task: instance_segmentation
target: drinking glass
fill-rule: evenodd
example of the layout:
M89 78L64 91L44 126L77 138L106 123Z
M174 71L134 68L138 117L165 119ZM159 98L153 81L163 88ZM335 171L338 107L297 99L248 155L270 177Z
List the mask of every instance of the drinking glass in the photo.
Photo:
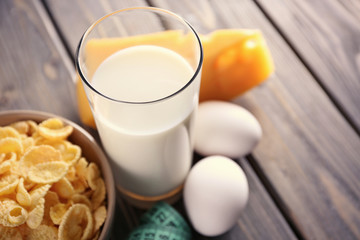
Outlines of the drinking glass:
M173 199L180 194L185 179L191 167L193 152L193 125L197 112L201 70L203 56L201 43L195 30L181 17L167 10L149 7L136 7L116 11L99 19L88 28L80 40L76 54L76 66L92 111L102 144L110 160L118 191L128 200L134 204Z

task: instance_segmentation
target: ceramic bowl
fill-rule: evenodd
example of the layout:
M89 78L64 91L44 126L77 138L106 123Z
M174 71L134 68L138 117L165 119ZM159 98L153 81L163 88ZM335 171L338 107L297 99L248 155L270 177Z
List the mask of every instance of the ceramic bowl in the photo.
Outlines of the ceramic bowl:
M97 163L101 170L102 176L104 180L106 186L107 192L107 216L101 231L99 238L100 240L110 239L112 224L114 219L116 199L115 198L116 194L115 192L114 181L111 169L107 159L104 153L95 140L89 133L78 125L69 120L59 116L52 114L43 112L28 110L16 110L12 111L6 111L0 112L0 126L4 126L20 120L32 120L38 123L44 120L52 117L56 117L63 120L65 124L73 126L74 130L72 134L69 138L69 141L81 147L82 151L82 155L90 162L94 162Z

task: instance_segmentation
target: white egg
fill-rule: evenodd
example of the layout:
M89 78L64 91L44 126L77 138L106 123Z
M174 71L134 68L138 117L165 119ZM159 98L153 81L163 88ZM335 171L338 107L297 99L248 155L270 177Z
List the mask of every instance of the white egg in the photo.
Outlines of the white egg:
M248 200L249 190L247 179L243 171L237 163L227 157L219 156L211 156L201 160L193 166L186 180L183 193L186 210L190 220L195 230L201 234L207 236L215 236L223 234L232 228L236 223L240 215Z
M204 156L217 155L222 155L231 158L238 158L244 156L252 151L259 141L262 135L261 126L255 117L247 110L233 103L221 101L208 101L199 104L195 126L195 139L194 143L195 151Z

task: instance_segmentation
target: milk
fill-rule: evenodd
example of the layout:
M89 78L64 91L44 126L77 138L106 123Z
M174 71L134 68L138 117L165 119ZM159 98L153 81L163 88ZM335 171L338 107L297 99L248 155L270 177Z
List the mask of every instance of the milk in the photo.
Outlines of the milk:
M194 70L182 56L170 50L160 47L143 45L125 49L113 54L102 63L93 75L91 85L101 94L95 95L91 99L96 123L104 147L112 161L112 165L117 184L126 189L137 194L148 196L155 196L169 192L183 183L191 165L193 144L192 137L192 127L194 119L194 114L198 101L199 79L195 79L191 84L189 82L194 74Z

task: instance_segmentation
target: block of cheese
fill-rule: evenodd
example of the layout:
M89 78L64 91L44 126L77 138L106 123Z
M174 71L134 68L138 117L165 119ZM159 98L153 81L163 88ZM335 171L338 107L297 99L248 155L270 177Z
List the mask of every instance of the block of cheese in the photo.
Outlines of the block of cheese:
M258 85L269 77L274 72L274 64L270 52L260 30L244 30L230 29L228 30L217 30L210 35L201 37L205 57L204 59L200 92L200 101L213 100L222 100L229 101L242 94L248 90Z
M203 46L204 58L202 72L200 91L200 101L213 100L223 100L227 101L231 100L252 88L258 85L269 77L274 70L274 64L270 52L260 31L255 29L224 29L217 30L208 35L199 35ZM184 35L179 31L166 31L164 32L145 35L122 38L96 39L90 40L87 44L85 49L88 74L90 78L94 73L99 65L108 57L115 52L128 47L141 44L154 45L166 47L180 53L184 58L191 59L191 51L188 50L191 43L189 35ZM76 85L77 98L80 117L83 123L95 128L95 123L80 79L78 78Z

